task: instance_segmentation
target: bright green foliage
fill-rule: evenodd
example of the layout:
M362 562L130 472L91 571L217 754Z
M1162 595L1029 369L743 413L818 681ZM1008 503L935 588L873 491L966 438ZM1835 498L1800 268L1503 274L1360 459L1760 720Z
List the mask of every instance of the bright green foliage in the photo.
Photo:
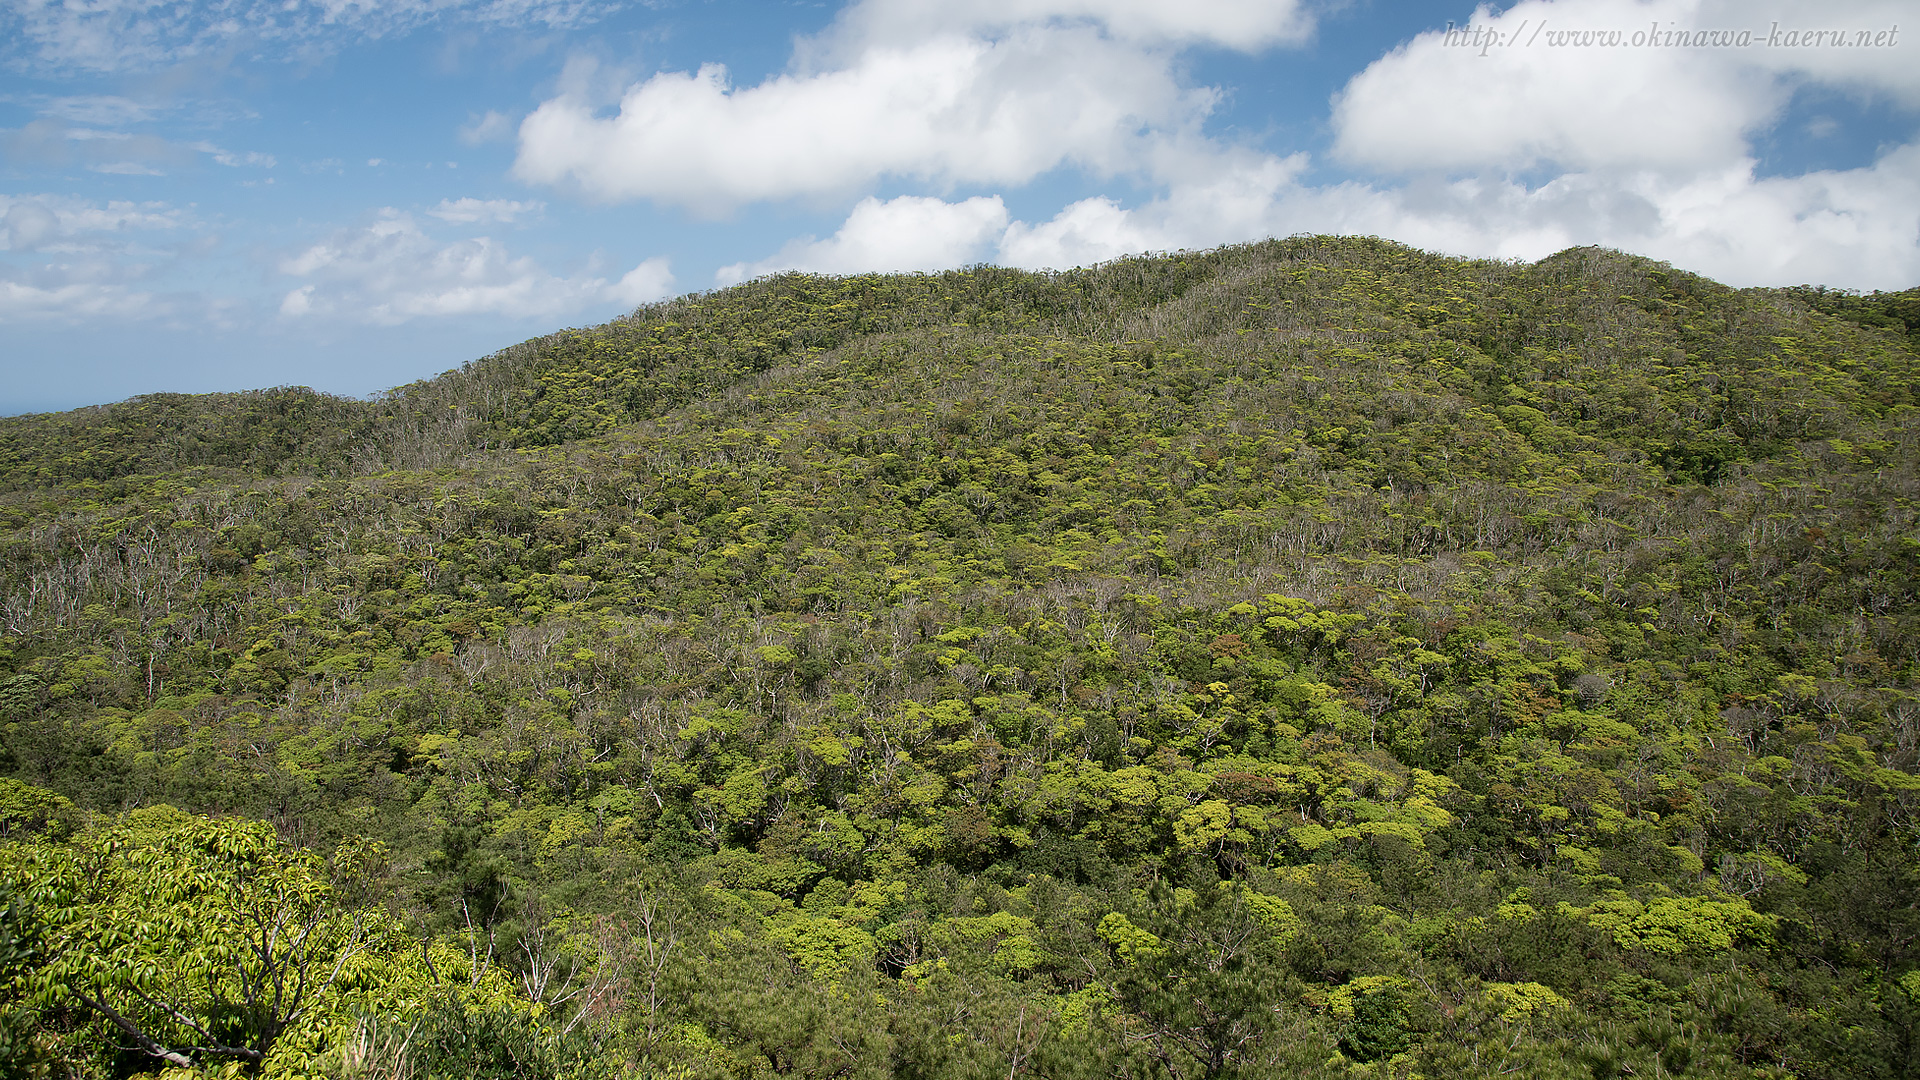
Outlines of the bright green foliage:
M1743 899L1719 901L1694 897L1659 897L1646 904L1624 896L1600 900L1586 908L1567 908L1567 913L1609 933L1621 947L1671 955L1719 953L1733 948L1737 941L1765 941L1779 919L1756 913Z
M1113 949L1121 962L1130 964L1151 958L1160 951L1161 940L1150 932L1135 925L1123 914L1115 912L1102 917L1097 932Z
M1508 1023L1519 1023L1560 1010L1570 1008L1570 1002L1548 987L1536 982L1520 983L1489 983L1483 989L1484 998L1496 1009L1501 1020Z
M42 921L44 960L26 980L40 1008L82 1008L92 1017L94 1035L137 1048L160 1064L205 1065L231 1059L256 1068L270 1062L280 1038L324 1016L343 977L350 981L356 961L377 947L386 928L360 895L362 866L377 850L344 846L330 862L283 844L264 823L195 819L163 805L132 813L119 826L83 834L70 845L37 843L6 849L7 876Z
M60 795L10 778L0 778L0 839L23 839L41 835L60 837L71 831L79 814L71 801Z

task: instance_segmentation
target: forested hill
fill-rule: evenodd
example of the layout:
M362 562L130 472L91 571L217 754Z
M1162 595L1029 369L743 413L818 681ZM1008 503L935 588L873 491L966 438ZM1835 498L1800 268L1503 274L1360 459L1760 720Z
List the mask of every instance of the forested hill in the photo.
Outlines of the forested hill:
M1919 294L1731 289L1650 261L1587 248L1528 264L1450 260L1375 240L1302 238L1041 275L986 267L926 276L774 277L534 340L368 402L294 390L134 401L0 423L0 1058L92 1078L231 1062L275 1076L1081 1077L1900 1076L1920 1074L1920 446Z
M1661 379L1659 366L1683 363L1708 385L1733 374L1741 393L1760 396L1783 386L1725 370L1781 353L1781 335L1845 352L1856 367L1903 336L1920 348L1920 290L1862 295L1808 288L1736 291L1655 263L1597 249L1574 249L1533 265L1443 259L1378 241L1309 238L1117 263L1058 275L983 268L929 276L822 278L790 274L648 307L612 324L530 340L457 370L365 403L293 387L239 394L154 394L64 414L0 418L0 486L45 487L204 467L236 469L250 475L340 476L449 464L473 449L551 445L648 419L864 338L972 328L988 332L1113 345L1176 344L1235 359L1283 352L1308 362L1332 345L1384 338L1446 341L1467 348L1448 357L1481 387L1545 381L1591 388L1599 372L1626 364L1654 391L1663 436L1713 441L1711 456L1757 434L1763 454L1780 435L1762 416L1741 421L1738 403ZM1634 439L1628 414L1617 409L1597 420L1593 434ZM1861 371L1842 369L1873 384L1897 384L1898 370ZM1585 407L1559 385L1550 414Z

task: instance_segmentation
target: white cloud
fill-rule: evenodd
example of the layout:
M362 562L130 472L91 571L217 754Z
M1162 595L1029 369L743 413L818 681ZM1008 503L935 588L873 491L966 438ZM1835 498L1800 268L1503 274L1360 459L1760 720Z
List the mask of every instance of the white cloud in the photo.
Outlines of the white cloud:
M0 263L0 323L30 320L76 321L82 319L147 319L169 315L176 306L138 285L153 269L148 257L160 253L142 239L176 232L191 223L180 210L161 203L93 202L63 195L0 195L0 250L36 258L30 263Z
M977 260L1006 227L1009 214L999 196L971 198L955 204L923 196L903 196L884 202L870 196L858 204L835 235L823 241L810 237L792 242L768 260L724 266L715 277L721 285L786 269L832 274L950 269Z
M666 257L656 257L645 260L605 289L606 297L632 308L671 296L675 280Z
M427 211L430 216L455 224L490 223L511 223L521 217L536 216L544 210L545 204L539 201L481 200L470 197L463 197L456 200L443 199L433 210Z
M38 201L11 202L7 207L4 218L0 218L0 227L4 228L5 249L11 251L32 251L60 233L60 222L53 210Z
M102 203L66 196L44 195L0 195L0 251L45 251L69 254L124 250L129 237L136 233L178 229L189 223L183 211L161 202L109 201Z
M400 34L430 24L447 22L517 27L573 27L593 22L615 6L603 0L406 0L284 0L265 4L246 0L100 0L77 4L51 0L10 0L0 12L12 29L0 51L41 67L106 72L144 71L197 57L230 55L242 51L268 59L321 56L345 43Z
M1920 144L1894 150L1869 168L1757 179L1750 160L1679 176L1660 170L1565 174L1534 188L1506 178L1426 179L1388 188L1357 182L1318 187L1299 184L1295 162L1245 160L1207 184L1180 185L1142 207L1126 208L1105 197L1081 200L1041 224L1011 223L998 247L1001 262L1033 268L1082 265L1142 251L1205 247L1228 241L1304 233L1377 234L1431 250L1467 256L1535 259L1573 245L1600 244L1658 258L1737 286L1813 282L1856 288L1900 288L1920 282Z
M146 319L168 314L168 308L151 294L113 283L75 282L47 285L11 280L0 271L0 323L49 320L67 322L83 318Z
M1334 155L1349 163L1414 177L1397 189L1354 184L1318 191L1276 192L1273 217L1289 228L1371 232L1461 254L1536 257L1572 244L1600 243L1654 256L1738 285L1811 281L1860 287L1898 287L1920 281L1920 148L1891 148L1871 167L1757 178L1751 138L1778 122L1794 90L1811 82L1916 105L1920 99L1920 48L1785 47L1786 34L1810 30L1887 30L1899 21L1901 6L1873 1L1820 5L1712 0L1526 0L1497 14L1483 5L1469 18L1470 34L1425 33L1357 74L1333 103ZM1543 167L1546 179L1523 185L1511 172ZM1609 37L1564 37L1566 31L1595 32Z
M1444 31L1422 35L1359 72L1332 103L1333 157L1355 168L1408 179L1306 186L1307 157L1262 154L1208 137L1201 128L1217 96L1182 81L1176 53L1193 44L1252 50L1304 39L1312 23L1297 5L1221 2L1179 5L1130 0L985 0L964 6L930 0L870 0L852 5L822 35L797 42L792 68L755 86L733 87L721 67L658 75L628 86L610 110L578 80L522 121L516 173L523 181L570 186L596 200L648 199L717 214L754 201L843 196L889 176L935 189L887 202L862 200L831 238L799 237L768 258L723 267L721 282L790 267L834 272L950 265L987 254L1020 266L1074 266L1144 250L1194 247L1307 230L1371 232L1463 254L1538 256L1573 243L1603 243L1645 252L1737 282L1804 276L1871 285L1914 278L1916 245L1902 150L1868 168L1772 180L1755 177L1750 140L1778 119L1796 87L1811 81L1920 102L1920 66L1888 49L1852 56L1759 46L1741 49L1572 47L1562 30L1653 31L1821 26L1871 28L1897 23L1897 4L1864 0L1810 9L1776 0L1525 0L1501 12L1483 5L1467 23L1510 44L1490 51L1449 43ZM1096 193L1039 222L968 216L934 195L958 185L1021 185L1059 167L1146 179L1162 193L1135 207Z
M312 298L316 287L312 285L305 285L290 291L285 295L279 307L279 313L284 316L295 317L307 315L313 310Z
M722 267L716 278L723 285L773 271L793 269L827 273L945 269L989 258L1003 264L1035 269L1076 267L1144 251L1205 247L1269 234L1279 220L1283 197L1306 190L1293 185L1307 161L1304 155L1281 159L1247 153L1214 154L1193 162L1195 178L1177 182L1166 196L1132 210L1103 195L1077 201L1040 224L1012 220L999 196L977 197L956 203L920 196L902 196L886 202L870 197L856 205L839 230L829 239L799 238L768 259Z
M1063 0L1050 6L999 5L985 15L935 17L940 9L912 2L857 5L830 34L799 47L794 70L749 87L734 87L722 66L708 64L695 73L663 72L626 88L613 115L601 115L592 96L576 89L547 100L521 123L515 175L528 182L572 186L595 200L649 199L719 215L748 202L846 193L888 176L948 187L959 184L1021 184L1064 165L1098 174L1149 173L1172 159L1165 146L1192 138L1217 100L1217 92L1181 83L1173 47L1195 40L1269 41L1299 22L1290 5L1204 4L1196 16L1152 15L1154 5ZM1116 26L1137 30L1150 40L1117 35Z
M1398 171L1531 167L1546 162L1573 169L1607 165L1688 169L1740 157L1747 132L1779 109L1786 96L1764 73L1729 65L1718 56L1651 48L1548 47L1562 28L1644 30L1655 24L1692 24L1695 4L1682 0L1645 4L1629 0L1582 0L1577 6L1552 0L1527 0L1496 16L1483 6L1469 20L1474 34L1428 32L1376 61L1350 81L1334 102L1335 156L1352 163Z
M1298 0L981 0L960 5L940 0L866 0L849 5L821 35L797 41L791 70L751 86L734 87L722 65L705 65L696 72L663 72L625 87L611 116L577 71L562 79L563 90L521 121L515 175L528 182L571 186L594 200L647 199L717 215L755 201L842 195L887 177L922 181L944 189L963 184L1019 184L1066 165L1099 175L1136 174L1167 180L1168 145L1191 140L1219 98L1215 90L1185 84L1175 60L1180 49L1204 45L1250 52L1308 38L1313 20Z
M1749 65L1786 78L1806 77L1817 82L1890 97L1910 108L1920 106L1920 26L1913 25L1914 10L1910 0L1825 0L1817 6L1789 0L1701 0L1692 25L1747 28L1755 32L1757 45L1724 54L1723 61ZM1901 27L1890 43L1859 48L1858 31L1883 32L1896 26ZM1846 31L1850 42L1836 47L1829 36L1810 46L1804 31ZM1803 32L1800 42L1789 46L1789 32Z
M1212 102L1211 94L1179 88L1164 59L1154 60L1081 29L1027 33L994 43L956 37L866 52L857 66L810 76L781 75L754 88L734 89L720 66L705 66L697 74L663 73L628 90L615 117L599 119L585 100L563 97L545 102L521 124L516 176L538 183L572 182L594 199L647 198L716 213L749 201L838 193L890 175L937 183L1021 183L1065 163L1107 174L1132 168L1143 158L1141 130L1195 124Z
M1398 172L1526 169L1546 164L1569 170L1616 168L1685 172L1719 168L1746 156L1749 136L1775 122L1796 87L1808 79L1891 95L1910 104L1920 103L1920 50L1896 48L1790 48L1767 42L1804 29L1886 30L1898 22L1898 12L1885 3L1802 5L1713 2L1709 0L1525 0L1497 14L1482 4L1463 27L1424 33L1376 61L1353 78L1333 102L1334 156L1352 164Z
M1131 211L1110 197L1098 196L1080 200L1061 210L1055 217L1038 225L1015 221L1004 234L1000 247L1000 260L1006 264L1031 269L1060 269L1090 265L1132 253L1140 253L1167 247L1164 230L1151 211Z
M1160 195L1132 207L1104 194L1080 199L1045 221L971 222L951 233L967 254L941 257L942 224L959 206L920 196L859 203L833 238L794 240L772 258L723 268L722 282L787 267L830 271L949 266L987 249L997 261L1032 268L1083 265L1143 251L1195 248L1297 232L1372 233L1452 254L1533 259L1575 244L1601 244L1646 254L1739 285L1810 281L1864 288L1897 288L1920 281L1920 145L1890 149L1869 167L1760 178L1749 139L1777 119L1795 85L1824 81L1908 101L1920 63L1894 64L1884 48L1859 68L1835 69L1829 55L1788 49L1621 51L1523 45L1482 56L1435 33L1418 38L1357 74L1334 103L1335 150L1345 161L1402 177L1311 186L1306 155L1280 157L1227 146L1200 133L1192 112L1121 149L1162 185ZM1805 28L1805 12L1719 7L1697 0L1528 0L1498 15L1482 8L1470 20L1482 31L1513 35L1540 29L1697 29L1772 23ZM1032 173L942 166L936 152L901 151L936 183L968 178L1017 183ZM1821 11L1821 25L1871 29L1897 21L1884 4L1860 3ZM735 187L740 199L811 187L788 176L786 189ZM790 92L777 80L731 96L739 98ZM862 68L826 68L821 82ZM774 174L769 165L743 171L750 179ZM872 156L857 170L886 171ZM869 66L878 49L852 54ZM954 37L977 50L998 46ZM925 250L899 237L920 235ZM884 210L902 221L888 230Z
M429 236L409 214L387 208L370 226L344 230L283 260L278 269L290 277L309 279L283 296L279 310L286 317L327 316L388 326L423 317L490 314L514 317L554 317L604 303L635 304L665 295L673 280L663 260L649 260L613 283L597 276L559 277L525 256L516 257L487 236L444 243Z
M1277 210L1281 196L1301 190L1293 182L1307 163L1305 154L1283 159L1251 154L1215 155L1199 178L1174 184L1166 195L1132 211L1105 197L1086 198L1065 208L1051 220L1035 225L1017 221L1008 227L999 246L999 259L1007 264L1031 268L1061 268L1091 264L1138 252L1207 247L1272 234L1277 227Z

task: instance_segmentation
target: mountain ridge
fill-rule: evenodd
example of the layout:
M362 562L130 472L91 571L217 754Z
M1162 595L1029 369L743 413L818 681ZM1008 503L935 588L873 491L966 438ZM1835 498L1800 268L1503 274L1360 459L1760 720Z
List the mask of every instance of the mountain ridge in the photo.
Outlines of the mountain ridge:
M1582 278L1584 293L1601 279L1591 268L1605 263L1612 283L1636 290L1635 304L1671 303L1655 295L1677 279L1683 295L1711 295L1715 304L1764 308L1770 300L1790 299L1835 312L1872 306L1876 298L1817 289L1733 291L1647 260L1578 247L1525 266L1425 256L1386 242L1307 238L1170 256L1128 259L1083 271L1035 275L984 267L916 277L784 275L648 306L601 327L560 331L506 349L429 380L412 383L365 402L293 388L210 395L153 394L62 413L0 419L0 484L59 477L61 469L33 463L57 446L92 443L103 462L66 466L93 480L131 469L214 464L274 471L289 463L310 470L325 462L337 475L343 453L351 470L365 471L409 461L449 444L546 445L648 415L658 402L724 386L724 378L754 372L794 349L818 351L880 324L908 330L957 319L1002 330L1017 324L1060 336L1116 341L1161 337L1177 321L1185 328L1171 340L1190 340L1211 315L1177 306L1188 288L1225 294L1285 265L1328 266L1328 253L1355 263L1384 262L1388 273L1449 266L1512 291L1546 279L1561 287ZM1257 329L1287 335L1332 333L1330 323L1361 314L1350 297L1308 293L1286 303L1318 302ZM1492 311L1470 311L1477 345L1524 349L1526 319L1551 316L1551 311L1515 312L1495 303ZM1454 314L1414 292L1402 313L1367 311L1379 332L1439 325L1461 337ZM169 432L176 443L124 461L111 447L141 438ZM1155 303L1153 314L1117 325L1114 303ZM1906 327L1881 311L1907 294L1887 294L1861 323ZM758 305L772 311L758 323L730 324L731 308ZM640 388L661 370L662 355L673 386ZM541 410L566 411L570 426L555 430ZM805 309L810 319L794 325L792 308ZM941 293L941 310L935 313L929 293ZM1599 300L1617 306L1625 295Z

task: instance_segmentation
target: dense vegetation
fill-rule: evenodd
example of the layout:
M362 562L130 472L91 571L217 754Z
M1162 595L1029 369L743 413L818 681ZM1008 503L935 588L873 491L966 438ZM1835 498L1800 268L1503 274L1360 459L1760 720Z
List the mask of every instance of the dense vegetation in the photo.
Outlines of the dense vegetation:
M985 268L918 277L775 277L530 342L369 403L294 391L141 400L0 425L0 1058L18 1072L94 1078L177 1069L293 1077L1913 1076L1920 1073L1920 523L1920 359L1904 319L1915 295L1734 290L1641 259L1581 248L1530 265L1445 259L1378 241L1304 238L1043 275Z

